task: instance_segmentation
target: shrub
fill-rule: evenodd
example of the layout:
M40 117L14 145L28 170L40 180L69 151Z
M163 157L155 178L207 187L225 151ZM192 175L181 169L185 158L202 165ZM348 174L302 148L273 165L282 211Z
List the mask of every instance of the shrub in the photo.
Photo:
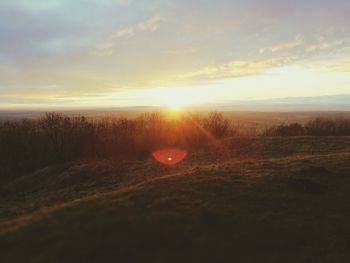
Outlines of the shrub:
M342 119L335 119L317 118L306 125L307 134L309 135L318 136L349 136L350 134L350 120Z
M288 125L282 125L274 126L270 128L263 133L264 136L301 136L305 135L312 136L350 136L350 120L344 119L334 119L318 118L309 122L304 126L300 125L302 124L295 123Z
M264 134L266 136L300 136L305 135L305 129L301 124L297 123L292 123L294 124L286 125L281 125L272 127L267 130Z
M96 120L89 120L82 116L70 117L55 113L46 113L43 118L36 120L29 120L0 122L0 164L3 168L0 172L2 176L6 175L17 176L50 165L90 158L110 158L124 160L148 158L153 150L165 147L182 147L188 149L202 147L209 142L210 135L219 138L232 134L231 123L223 118L221 114L213 113L205 120L193 115L187 115L177 119L166 119L161 113L153 113L145 114L135 119L115 118Z
M221 138L229 136L237 135L237 130L235 130L232 124L229 120L224 118L222 114L217 112L214 112L209 115L209 117L203 120L203 125L206 130L213 136L216 138Z
M0 177L10 176L12 178L50 165L64 163L83 159L110 158L121 160L137 160L148 158L153 150L169 147L177 147L189 149L196 149L207 146L215 139L238 135L239 129L230 121L224 118L221 113L213 112L206 118L201 118L197 115L185 115L176 119L168 119L160 113L153 113L145 114L135 119L113 118L99 120L86 118L82 116L70 117L55 113L47 113L43 118L36 120L6 121L0 122ZM350 121L343 119L334 120L317 118L303 126L297 123L272 127L262 134L266 136L299 136L303 135L320 136L327 136L350 135Z

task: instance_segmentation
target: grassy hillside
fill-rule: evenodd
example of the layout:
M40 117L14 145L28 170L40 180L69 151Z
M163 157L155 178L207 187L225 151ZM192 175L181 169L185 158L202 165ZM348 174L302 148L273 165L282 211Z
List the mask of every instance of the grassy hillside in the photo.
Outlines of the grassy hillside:
M119 162L111 160L101 160L74 163L46 168L1 186L0 215L0 262L294 262L349 262L350 224L350 137L315 138L311 137L277 138L233 138L218 142L207 149L190 153L184 162L174 167L162 166L151 159L140 162Z

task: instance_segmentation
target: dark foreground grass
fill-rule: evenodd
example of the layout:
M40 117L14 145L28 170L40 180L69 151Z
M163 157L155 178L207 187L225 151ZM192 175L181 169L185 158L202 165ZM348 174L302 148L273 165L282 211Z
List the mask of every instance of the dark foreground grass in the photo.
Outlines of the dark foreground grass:
M118 164L111 161L102 161L91 164L77 164L66 167L52 167L2 187L5 198L1 201L0 246L0 262L294 262L350 262L350 165L349 138L335 139L321 139L317 145L315 138L301 138L293 144L288 138L278 139L271 143L269 138L251 140L251 145L260 146L261 155L248 154L249 148L243 153L244 144L249 142L232 140L224 144L230 149L221 156L216 152L192 153L184 163L177 167L163 167L151 161ZM51 175L51 179L43 179Z

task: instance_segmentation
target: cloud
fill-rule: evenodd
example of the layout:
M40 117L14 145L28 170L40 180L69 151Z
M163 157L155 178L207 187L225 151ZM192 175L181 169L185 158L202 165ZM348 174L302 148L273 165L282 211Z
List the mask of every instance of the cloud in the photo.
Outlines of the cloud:
M306 48L305 46L305 50L307 53L324 51L333 49L344 50L349 47L350 42L350 38L340 39L331 41L327 41L326 39L321 38L318 43L316 43L309 45Z
M183 55L194 54L198 52L199 48L193 47L189 47L187 48L172 49L166 50L164 52L165 54L174 55Z
M159 28L160 24L163 20L159 15L155 15L151 17L148 20L139 22L137 25L133 26L129 26L121 29L116 32L115 37L120 38L129 38L135 36L135 34L143 32L148 32L152 33L156 32Z
M135 34L136 29L133 27L126 27L128 28L124 28L120 30L116 33L116 37L121 38L125 38L123 37L128 38L133 37Z
M117 4L123 6L129 6L132 2L132 0L112 0Z
M201 80L199 81L207 80L211 80L228 78L255 75L263 73L269 69L276 67L279 67L291 64L292 63L297 60L297 57L291 56L283 57L274 58L266 60L254 61L230 61L218 64L208 66L204 68L195 71L175 76L179 79L194 80Z
M285 50L292 49L301 46L304 42L304 38L301 36L296 36L293 40L283 43L267 48L262 48L258 51L262 54L268 51L272 52L272 53Z
M156 32L159 28L160 24L163 20L159 15L154 15L148 19L140 22L136 25L126 27L119 30L115 33L111 35L107 41L101 44L93 51L90 53L99 56L110 56L114 54L115 47L118 43L118 39L122 38L127 39L131 38L140 33L145 32L152 33Z
M163 17L162 19L159 15L155 15L146 21L140 22L137 27L140 31L149 32L154 32L158 30L161 22L163 21Z
M91 52L92 55L104 57L105 56L109 56L113 55L114 51L114 43L110 42L106 42L98 46L95 50Z
M180 85L195 85L209 83L222 79L263 74L269 69L307 62L314 68L327 64L327 70L348 70L348 62L339 58L349 58L350 48L350 2L346 0L312 0L308 1L296 0L264 0L236 1L222 0L212 1L182 0L172 1L90 0L82 1L60 0L12 0L0 2L0 86L7 88L1 90L2 94L20 97L36 95L43 98L45 94L58 97L81 96L104 94L124 88L128 89ZM57 87L50 89L39 89L56 82Z

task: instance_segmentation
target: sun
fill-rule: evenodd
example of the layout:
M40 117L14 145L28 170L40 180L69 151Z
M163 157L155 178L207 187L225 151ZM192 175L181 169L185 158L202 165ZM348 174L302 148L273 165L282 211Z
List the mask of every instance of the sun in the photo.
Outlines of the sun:
M161 95L159 99L160 99L163 105L174 111L178 111L180 110L191 101L189 101L189 96L188 96L181 90L173 89L169 89Z
M172 110L176 111L180 110L183 106L183 103L177 101L171 102L166 105Z

